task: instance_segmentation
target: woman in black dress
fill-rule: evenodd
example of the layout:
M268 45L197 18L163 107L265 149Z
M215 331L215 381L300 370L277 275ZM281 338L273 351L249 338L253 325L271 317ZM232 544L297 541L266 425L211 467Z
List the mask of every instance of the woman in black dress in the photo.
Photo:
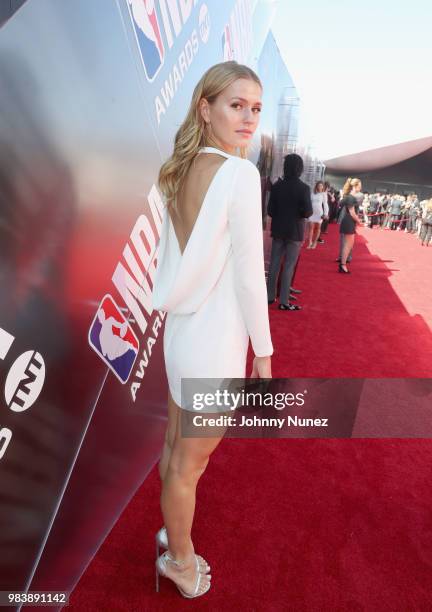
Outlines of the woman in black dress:
M355 195L361 191L361 180L354 178L348 178L343 188L343 198L340 205L344 208L344 212L340 226L340 232L343 238L343 245L341 259L339 266L339 272L347 274L350 273L346 265L348 257L353 247L356 230L356 225L361 223L357 213L357 200Z

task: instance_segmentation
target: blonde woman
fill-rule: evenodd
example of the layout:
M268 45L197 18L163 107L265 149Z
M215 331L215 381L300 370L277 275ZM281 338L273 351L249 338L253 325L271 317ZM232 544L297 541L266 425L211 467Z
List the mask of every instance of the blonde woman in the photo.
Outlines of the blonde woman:
M318 239L319 238L321 225L324 214L325 197L324 192L324 184L322 181L318 181L315 185L311 198L312 203L313 213L307 220L308 232L308 249L312 249L316 248Z
M259 78L249 67L230 61L212 66L196 85L187 115L176 135L173 154L160 168L159 185L167 203L162 226L153 296L154 308L167 312L164 336L164 356L169 387L168 400L168 425L159 469L162 482L161 508L166 525L157 533L157 545L169 548L156 561L157 579L160 574L170 578L185 597L197 597L207 592L210 586L207 561L195 554L191 536L197 483L221 437L216 435L210 438L182 437L181 412L190 408L181 393L181 378L244 378L249 338L254 352L252 376L270 378L272 346L269 325L263 254L260 175L257 169L246 157L246 151L258 124L261 107L262 88Z
M361 223L356 211L357 201L355 195L361 192L361 181L356 178L348 178L343 187L343 198L341 202L344 212L340 226L340 232L343 241L342 246L341 261L339 265L339 272L347 274L351 272L347 269L347 259L353 248L356 231L356 226Z

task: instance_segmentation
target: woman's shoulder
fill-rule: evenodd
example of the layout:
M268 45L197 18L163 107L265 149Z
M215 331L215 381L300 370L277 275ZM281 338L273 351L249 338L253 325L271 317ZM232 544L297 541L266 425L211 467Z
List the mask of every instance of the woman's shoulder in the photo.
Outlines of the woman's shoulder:
M241 171L245 173L254 174L259 176L259 171L256 165L250 160L246 158L242 158L237 156L233 156L232 159L234 159L237 165Z
M248 159L243 158L235 156L231 156L227 161L231 163L233 171L232 175L232 179L237 183L243 184L246 182L255 182L260 181L260 174L258 169L255 164Z

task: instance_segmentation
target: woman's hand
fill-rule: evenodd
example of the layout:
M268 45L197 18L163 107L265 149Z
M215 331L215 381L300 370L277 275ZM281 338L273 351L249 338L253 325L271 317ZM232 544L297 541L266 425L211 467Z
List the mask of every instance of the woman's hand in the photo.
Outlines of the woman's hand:
M251 376L251 378L272 378L271 369L271 356L266 356L264 357L255 357L253 361L253 366Z

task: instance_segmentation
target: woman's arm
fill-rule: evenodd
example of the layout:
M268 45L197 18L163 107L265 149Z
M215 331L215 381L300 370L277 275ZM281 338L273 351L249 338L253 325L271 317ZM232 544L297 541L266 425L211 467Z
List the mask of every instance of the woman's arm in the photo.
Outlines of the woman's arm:
M323 192L323 214L325 218L328 218L329 214L328 197L327 192Z
M273 352L269 326L267 296L264 267L262 222L261 213L261 189L259 171L249 160L239 159L228 209L228 218L233 254L236 292L245 324L249 334L254 352L257 357L270 356Z
M361 220L360 219L357 215L355 211L355 206L353 205L347 207L349 213L355 221L356 223L361 224Z

